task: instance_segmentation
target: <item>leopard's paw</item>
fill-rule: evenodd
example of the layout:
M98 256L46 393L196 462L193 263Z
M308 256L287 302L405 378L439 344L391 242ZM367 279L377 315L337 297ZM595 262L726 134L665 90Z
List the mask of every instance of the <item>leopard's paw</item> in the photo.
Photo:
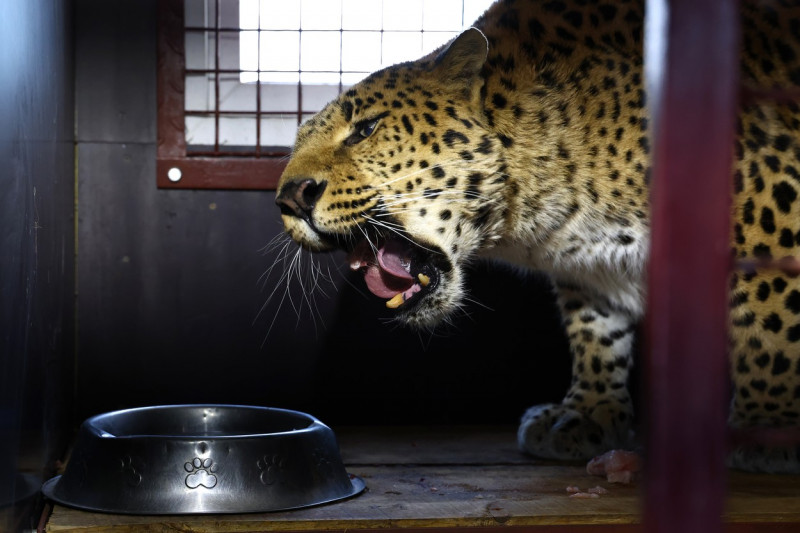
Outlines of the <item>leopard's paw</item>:
M540 458L563 460L586 460L601 454L611 449L628 445L627 431L621 431L619 427L605 427L587 415L571 407L561 404L545 404L532 407L523 415L518 432L518 444L522 451Z

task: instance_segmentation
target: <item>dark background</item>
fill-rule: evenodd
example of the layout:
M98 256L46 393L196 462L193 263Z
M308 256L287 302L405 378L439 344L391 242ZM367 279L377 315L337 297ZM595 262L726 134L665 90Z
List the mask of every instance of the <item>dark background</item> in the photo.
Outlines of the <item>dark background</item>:
M569 381L569 357L549 286L538 278L524 278L506 267L480 264L471 271L470 302L452 324L429 332L410 331L390 322L382 302L366 294L362 280L350 275L340 255L318 257L324 272L331 271L332 283L323 283L311 304L303 301L299 280L291 280L289 296L279 305L286 284L279 267L261 279L280 255L264 250L282 230L272 191L157 190L156 185L156 0L6 0L0 3L0 194L0 432L0 531L36 522L40 499L29 490L52 475L56 460L64 457L78 424L90 415L121 408L169 403L232 403L272 406L308 411L330 425L439 424L514 424L529 404L560 399ZM264 305L276 285L276 295Z

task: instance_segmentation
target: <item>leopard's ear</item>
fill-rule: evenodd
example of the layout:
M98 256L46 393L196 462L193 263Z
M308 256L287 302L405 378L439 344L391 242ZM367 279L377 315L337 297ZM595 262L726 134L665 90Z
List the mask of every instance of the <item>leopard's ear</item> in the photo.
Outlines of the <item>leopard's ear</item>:
M487 58L488 52L488 41L484 34L476 28L472 27L463 32L449 43L443 47L434 60L433 70L441 73L442 77L449 82L462 83L468 93L473 86Z

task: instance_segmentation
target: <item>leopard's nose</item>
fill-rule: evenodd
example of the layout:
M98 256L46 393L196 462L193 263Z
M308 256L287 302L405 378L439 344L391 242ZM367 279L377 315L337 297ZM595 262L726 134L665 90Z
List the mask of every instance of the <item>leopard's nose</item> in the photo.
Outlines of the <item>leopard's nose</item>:
M283 184L276 197L276 203L280 208L282 214L298 217L304 219L310 218L311 213L322 194L326 186L327 182L323 181L318 182L311 178L295 178Z

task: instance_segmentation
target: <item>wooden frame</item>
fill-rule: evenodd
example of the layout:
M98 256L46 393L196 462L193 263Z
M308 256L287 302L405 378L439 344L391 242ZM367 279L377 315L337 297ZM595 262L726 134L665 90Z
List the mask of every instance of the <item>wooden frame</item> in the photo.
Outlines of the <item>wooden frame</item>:
M187 150L184 121L184 76L186 71L184 45L184 0L159 0L158 7L157 128L157 154L156 161L157 187L168 189L241 189L274 190L285 166L286 154L258 154L246 157L224 156L211 157L188 155ZM219 70L219 62L214 66Z

